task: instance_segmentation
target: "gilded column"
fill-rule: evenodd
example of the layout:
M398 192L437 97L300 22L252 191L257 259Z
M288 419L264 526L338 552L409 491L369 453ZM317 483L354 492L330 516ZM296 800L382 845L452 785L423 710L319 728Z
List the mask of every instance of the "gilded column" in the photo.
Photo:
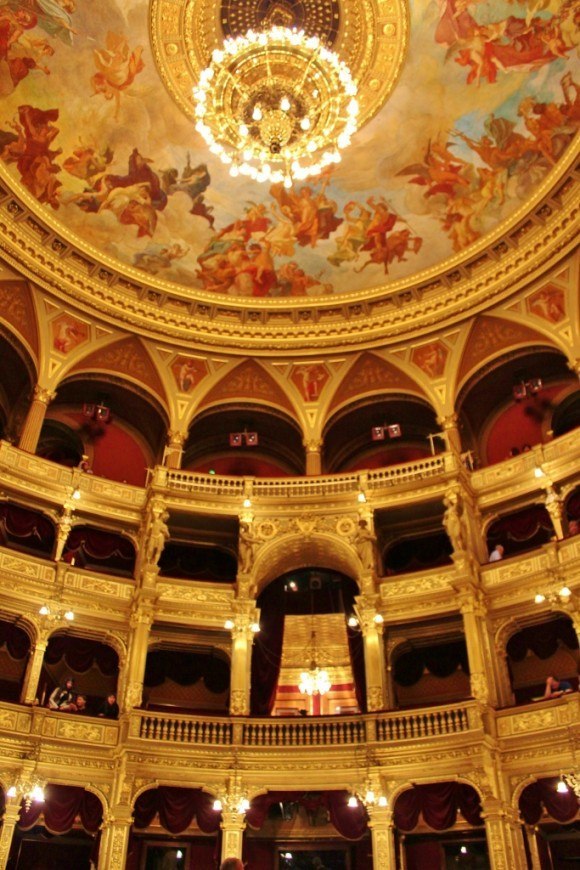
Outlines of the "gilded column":
M124 868L126 862L130 832L133 821L131 810L125 806L114 808L111 814L103 821L98 862L98 870L113 870L113 868Z
M37 384L34 390L34 396L27 415L20 438L19 443L19 448L33 454L36 450L40 434L48 406L55 397L56 393Z
M304 440L303 443L306 449L306 476L314 476L322 474L322 459L321 455L322 441L321 439L311 439L307 440Z
M542 870L542 866L538 847L536 829L534 825L525 825L525 829L531 862L531 870Z
M437 417L437 423L441 426L446 438L446 446L449 451L461 454L462 450L461 440L457 423L458 423L458 419L457 414L453 413L447 416Z
M45 654L48 643L48 635L44 632L38 636L36 641L32 647L26 667L20 698L20 702L24 704L31 705L35 702L37 695L39 681Z
M237 614L231 628L232 638L230 700L230 715L240 716L249 715L250 711L251 656L254 633L252 629L253 622L247 614Z
M483 815L485 825L490 865L491 870L527 870L528 866L521 827L516 815L509 809L503 806L500 800L494 798L486 800Z
M546 490L546 495L544 501L547 510L550 516L556 536L560 540L565 537L563 521L564 521L564 507L561 499L552 486L548 486Z
M14 833L20 814L20 802L19 798L8 798L7 800L4 814L2 818L2 824L0 832L0 870L6 870Z
M149 637L151 625L153 621L153 602L148 596L144 597L142 595L137 597L130 619L130 625L131 631L127 664L127 673L125 683L123 709L127 711L141 705L143 692L143 680L145 671Z
M385 709L386 703L386 687L385 656L383 644L382 623L382 618L373 608L363 607L359 605L357 612L363 637L365 670L367 689L367 703L368 711L371 712Z
M167 435L167 443L164 452L163 463L166 467L176 469L181 468L183 452L183 446L187 438L187 433L170 430Z
M237 811L222 810L222 817L221 826L222 834L222 842L221 861L231 857L242 858L243 842L243 835L246 825L245 818L245 814Z
M491 663L491 655L485 634L487 631L485 606L481 594L472 583L468 582L456 586L460 611L463 619L464 629L470 672L471 690L474 698L484 704L497 705L497 693L495 687L494 673Z
M396 853L395 830L390 807L368 806L369 826L371 833L373 860L373 870L396 870Z

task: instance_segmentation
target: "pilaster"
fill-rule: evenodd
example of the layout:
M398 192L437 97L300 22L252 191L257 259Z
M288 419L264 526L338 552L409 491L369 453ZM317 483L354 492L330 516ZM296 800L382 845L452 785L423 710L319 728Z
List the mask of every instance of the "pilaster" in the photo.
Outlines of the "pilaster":
M36 450L38 442L48 406L55 397L56 393L47 388L41 386L37 384L34 389L34 393L32 401L25 420L19 442L19 448L33 454Z
M124 711L137 707L142 703L143 687L143 681L145 670L150 630L153 620L153 599L142 591L136 594L133 608L130 619L130 629L131 629L127 662L127 675L124 690L123 707Z
M98 870L111 870L125 867L130 833L133 821L131 810L123 806L114 808L109 816L103 823L101 829L101 839L99 851Z
M4 814L2 818L2 825L0 831L0 870L6 870L13 839L14 832L20 816L20 801L16 798L8 798L7 800Z
M388 807L368 806L369 826L371 833L373 860L373 870L394 870L396 866L396 851L395 832L391 809Z
M314 476L322 474L322 458L321 456L322 440L315 438L302 441L306 450L306 476Z
M33 704L36 700L39 681L45 654L48 643L48 639L47 634L43 632L32 646L27 664L22 687L20 699L21 703L29 705Z
M483 816L485 825L490 865L491 870L527 870L528 866L525 851L521 826L514 812L496 799L491 798L485 801Z
M222 833L222 842L221 861L231 857L242 858L243 842L243 835L246 825L245 818L245 814L240 812L223 810L222 815L221 827Z
M366 596L358 596L356 610L363 638L365 671L367 690L367 702L368 712L384 710L386 705L386 686L385 655L383 643L383 625L381 617Z
M254 601L250 599L237 599L235 606L235 611L229 624L232 638L231 669L230 700L230 714L236 716L250 714L251 657L253 640L258 620Z

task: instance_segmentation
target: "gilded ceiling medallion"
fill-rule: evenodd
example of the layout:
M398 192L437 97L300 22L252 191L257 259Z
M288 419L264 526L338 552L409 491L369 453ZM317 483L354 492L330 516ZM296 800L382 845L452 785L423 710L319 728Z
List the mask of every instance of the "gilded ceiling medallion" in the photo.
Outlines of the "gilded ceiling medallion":
M214 50L221 48L226 38L240 36L252 29L258 30L278 26L303 30L308 36L318 36L348 67L358 86L359 115L358 124L359 129L378 112L392 92L402 66L408 42L408 10L404 0L268 0L222 0L222 4L196 0L190 0L178 5L174 0L152 0L150 11L150 25L153 50L159 73L169 93L186 115L194 119L195 107L192 91L199 81L200 74L208 65Z

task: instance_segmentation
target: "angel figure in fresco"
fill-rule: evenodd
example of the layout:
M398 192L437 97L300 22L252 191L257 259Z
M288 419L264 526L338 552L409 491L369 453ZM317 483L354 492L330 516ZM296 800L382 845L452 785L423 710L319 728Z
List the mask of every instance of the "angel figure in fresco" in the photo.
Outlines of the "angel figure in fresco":
M365 240L361 248L361 252L368 252L369 259L355 272L361 272L368 266L374 264L382 264L387 275L390 265L396 260L400 262L406 260L406 253L410 251L417 253L422 245L422 238L412 234L411 230L407 227L394 231L394 227L400 222L408 223L397 214L382 196L378 201L371 196L366 200L373 213L365 229Z
M204 194L210 184L211 180L207 165L203 163L195 167L191 167L191 159L188 151L186 165L181 172L181 177L178 169L174 167L163 171L161 175L161 180L164 191L170 196L181 191L191 199L190 214L197 215L207 220L212 230L216 219L212 216L213 208L205 203Z
M350 200L344 207L344 223L341 234L336 236L336 252L328 257L329 262L335 266L339 266L344 262L349 262L357 260L361 249L365 243L369 226L371 221L372 212L359 203Z
M142 270L150 274L155 275L164 270L170 268L174 260L182 259L189 252L189 248L182 247L180 243L173 243L168 245L154 244L149 244L144 251L140 251L134 255L133 265L137 268Z
M315 247L318 241L326 239L341 225L343 219L336 216L337 204L326 196L325 191L329 181L328 176L323 179L320 189L316 194L309 185L304 185L297 193L293 189L287 190L282 184L272 185L270 192L282 211L293 222L294 234L300 246Z
M7 96L12 93L20 82L35 69L47 75L51 74L45 60L54 55L54 48L43 38L30 34L38 23L37 17L32 11L22 8L12 8L6 5L0 5L0 96Z
M71 319L63 319L59 324L54 339L54 348L59 351L66 354L87 337L86 331L86 327Z
M73 26L72 15L76 10L76 0L8 0L7 5L14 9L24 10L34 15L37 21L38 27L45 31L49 36L57 38L67 45L72 45L74 30Z
M304 364L297 367L294 372L293 378L300 381L299 389L305 401L314 401L319 398L320 387L326 382L326 374L324 368L317 364Z
M50 145L59 134L59 130L53 122L58 121L59 109L42 110L28 105L18 107L18 119L10 125L17 135L10 134L0 137L3 145L1 156L7 164L15 163L21 177L21 181L39 202L49 204L56 210L59 206L59 190L61 183L55 176L62 170L53 160L62 153L62 149L50 149Z
M74 149L71 155L64 160L63 165L63 169L73 176L86 181L93 181L107 172L108 167L114 156L114 152L108 147L98 152L94 147L82 145L82 141L78 147Z
M114 119L118 119L120 108L121 93L129 88L133 83L136 77L144 68L142 57L143 48L139 45L132 51L125 36L109 31L106 38L106 47L102 49L95 49L93 53L94 60L97 71L91 78L91 84L93 88L93 96L102 94L106 100L114 100L115 108Z
M277 222L267 231L264 237L270 244L273 256L294 256L296 241L297 241L294 228L294 224L291 218L291 211L286 207L279 208L276 202L270 208L272 215L276 218Z
M291 261L279 267L277 272L278 278L278 284L281 295L286 296L324 295L333 292L332 284L328 283L321 283L320 276L314 277L308 275L295 261Z

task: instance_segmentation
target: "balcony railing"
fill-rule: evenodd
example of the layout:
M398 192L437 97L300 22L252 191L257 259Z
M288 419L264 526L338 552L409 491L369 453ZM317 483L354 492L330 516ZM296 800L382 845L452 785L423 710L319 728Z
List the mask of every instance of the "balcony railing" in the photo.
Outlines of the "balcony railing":
M244 718L228 719L209 718L186 714L174 715L158 712L136 711L132 714L131 735L146 740L176 743L229 746L235 743L247 747L329 747L339 745L359 745L368 742L389 742L440 737L468 732L479 727L475 702L419 710L353 717L349 716L296 719L277 717L265 720Z

